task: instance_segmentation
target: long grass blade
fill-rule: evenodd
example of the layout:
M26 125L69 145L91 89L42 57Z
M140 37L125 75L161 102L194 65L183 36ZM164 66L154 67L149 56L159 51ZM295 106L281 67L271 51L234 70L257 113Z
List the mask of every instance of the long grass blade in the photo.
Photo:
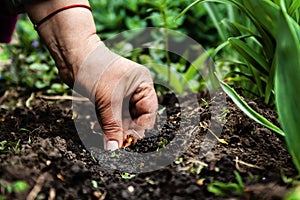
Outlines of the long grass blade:
M269 104L271 99L274 87L274 81L276 65L276 58L275 59L274 57L273 62L270 68L269 72L269 76L267 77L265 90L265 98L264 100L265 104ZM274 56L276 57L276 55Z
M288 9L288 13L291 17L292 16L296 15L300 7L300 1L295 0Z
M181 12L175 17L175 20L179 19L181 17L186 13L193 7L202 2L208 2L225 3L231 3L231 4L236 6L241 9L243 9L243 7L241 3L241 0L197 0L195 1L188 6Z
M230 97L233 101L248 117L261 124L268 128L277 133L281 136L285 136L284 132L279 128L275 125L269 121L264 117L251 108L246 102L242 100L240 96L236 93L234 89L232 88L227 84L222 81L220 81L220 84L225 93Z
M189 5L180 13L178 14L180 15L176 16L175 20L179 19L180 18L193 7L199 3L203 1L204 0L197 0L195 1Z
M193 62L185 73L184 75L184 79L188 81L192 80L196 74L200 70L203 65L207 60L209 58L209 54L205 52L203 53Z
M220 37L223 41L226 40L227 36L226 30L224 28L221 24L222 19L219 15L219 10L217 9L215 4L211 3L208 3L206 2L202 4L205 6L206 10L208 13Z
M226 41L224 42L215 48L209 51L210 52L210 56L213 58L223 49L229 45L230 44L229 41ZM251 37L253 35L241 35L243 36L233 37L236 39L243 39Z
M229 41L232 46L250 63L259 71L265 75L268 75L269 66L265 59L260 55L244 42L238 39L234 38L229 38Z
M276 30L277 22L278 18L279 6L273 2L269 0L243 0L245 6L256 20L267 32L271 33L274 38L276 37Z
M278 29L277 44L277 64L275 80L275 87L276 103L280 120L283 128L286 134L286 141L294 162L299 172L300 172L300 136L299 132L300 128L300 105L299 101L300 97L300 50L300 41L298 37L300 30L299 26L294 25L295 22L289 17L287 13L281 12L278 26L281 29Z

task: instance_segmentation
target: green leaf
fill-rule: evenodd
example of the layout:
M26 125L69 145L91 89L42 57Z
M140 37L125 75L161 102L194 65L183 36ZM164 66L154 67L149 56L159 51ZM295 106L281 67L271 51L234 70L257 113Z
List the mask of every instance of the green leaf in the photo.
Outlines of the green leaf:
M299 132L300 128L300 116L299 118L300 106L299 102L300 96L300 87L299 89L300 81L300 42L297 36L297 31L299 35L300 30L299 26L293 26L294 22L288 15L288 14L281 11L280 16L278 27L281 29L278 29L277 42L277 63L275 79L275 87L276 103L281 124L286 134L287 145L293 158L293 160L299 172L300 172L300 144L300 136Z
M120 176L124 179L133 179L131 178L135 177L135 175L127 173L124 173Z
M241 176L235 169L234 172L236 179L238 183L241 188L244 188L244 184Z
M290 7L288 8L288 12L290 16L296 15L294 14L298 11L296 10L299 10L300 5L300 1L298 0L294 0Z
M29 64L29 68L30 70L39 71L44 71L45 72L49 70L49 66L45 64L38 63L34 63L30 65Z
M128 28L129 29L133 29L142 28L146 27L147 24L145 20L140 19L140 17L138 16L133 16L135 17L125 18L125 23Z
M171 69L171 71L170 73L168 67L159 64L153 63L152 62L151 66L156 72L157 73L161 75L165 78L168 79L170 74L170 78L169 83L173 90L174 90L180 94L182 94L184 90L184 84L186 84L186 82L184 83L183 84L179 77L177 77L179 74L179 72L176 72Z
M27 184L26 182L22 181L17 181L15 182L14 182L12 186L14 191L17 192L22 192L26 190L28 185Z
M245 6L254 18L258 24L262 26L267 32L271 33L275 39L276 35L278 16L279 7L276 4L269 0L243 0Z
M228 27L228 28L233 35L239 36L241 32L245 32L256 38L258 38L260 37L249 28L239 23L235 22L231 22L225 19L221 22L227 27ZM249 35L248 37L250 37Z
M282 136L285 136L284 132L279 128L269 121L264 117L251 108L246 102L242 100L240 96L236 93L234 89L232 88L227 84L220 80L220 84L225 93L230 97L233 101L248 117L261 124L277 133Z
M193 7L199 3L203 1L204 0L197 0L195 1L188 6L177 16L176 17L174 20L176 20L180 18Z
M244 193L243 192L239 185L236 183L226 183L218 182L214 182L210 184L209 183L207 190L208 188L208 191L218 196L225 196L229 195L236 194L240 195Z
M227 19L223 19L221 22L225 27L227 29L230 36L234 36L235 37L241 35L241 33L239 29L235 26L233 22L231 22Z
M5 149L8 142L5 140L4 140L0 142L0 151L6 150Z
M195 1L185 8L175 19L176 20L181 17L193 7L197 5L198 3L205 2L209 2L224 3L226 4L231 3L231 4L236 6L241 9L243 9L243 7L241 3L241 0L197 0Z
M93 180L91 181L92 187L97 189L99 187L97 181Z
M223 41L226 40L227 36L227 33L225 29L220 23L222 20L224 18L219 15L219 11L216 6L215 4L204 2L206 3L203 3L212 21L214 25L217 30L220 37Z
M193 77L194 79L195 74L199 73L198 72L198 70L200 70L203 65L208 58L209 56L209 54L205 52L203 53L190 65L188 69L185 73L184 75L184 79L188 81L192 79Z
M269 73L269 76L267 77L265 90L265 98L264 102L267 104L269 104L271 99L272 94L274 87L274 82L276 66L276 55L275 55Z
M300 191L299 186L295 188L284 197L284 200L299 200L300 198Z
M269 66L265 59L260 55L253 50L249 45L242 41L238 39L234 38L229 38L229 42L245 59L254 66L257 70L265 75L268 75Z

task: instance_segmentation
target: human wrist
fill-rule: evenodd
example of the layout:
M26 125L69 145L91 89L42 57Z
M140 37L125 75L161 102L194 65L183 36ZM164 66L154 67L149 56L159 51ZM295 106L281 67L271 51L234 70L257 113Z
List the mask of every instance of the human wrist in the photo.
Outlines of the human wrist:
M87 0L36 0L34 1L32 0L25 3L24 6L26 12L33 23L37 23L38 22L45 17L56 10L66 6L77 4L80 4L89 6L89 1Z
M70 86L72 86L75 77L80 66L89 53L93 51L101 42L96 32L95 24L90 10L82 7L69 8L58 13L43 23L37 30L41 38L49 50L57 65L62 80ZM27 4L26 8L32 22L36 23L43 19L46 16L58 9L71 5L88 5L88 0L58 0L60 1L52 0L42 1L38 3L31 4ZM41 12L37 11L41 10Z

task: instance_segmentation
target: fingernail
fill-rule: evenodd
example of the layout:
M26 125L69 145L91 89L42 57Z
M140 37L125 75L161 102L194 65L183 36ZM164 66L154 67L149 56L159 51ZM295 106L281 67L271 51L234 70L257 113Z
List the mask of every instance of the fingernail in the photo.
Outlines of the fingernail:
M114 151L118 149L118 142L113 140L109 141L107 141L107 150Z

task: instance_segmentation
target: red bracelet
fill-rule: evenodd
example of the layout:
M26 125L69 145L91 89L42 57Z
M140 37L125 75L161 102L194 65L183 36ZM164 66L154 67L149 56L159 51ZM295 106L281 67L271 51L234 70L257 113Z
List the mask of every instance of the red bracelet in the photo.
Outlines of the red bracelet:
M93 10L87 5L81 4L76 4L72 5L66 6L57 10L56 10L48 15L44 18L35 24L34 25L35 30L37 30L40 25L41 25L55 15L60 12L68 9L73 8L80 7L85 8L91 11Z

